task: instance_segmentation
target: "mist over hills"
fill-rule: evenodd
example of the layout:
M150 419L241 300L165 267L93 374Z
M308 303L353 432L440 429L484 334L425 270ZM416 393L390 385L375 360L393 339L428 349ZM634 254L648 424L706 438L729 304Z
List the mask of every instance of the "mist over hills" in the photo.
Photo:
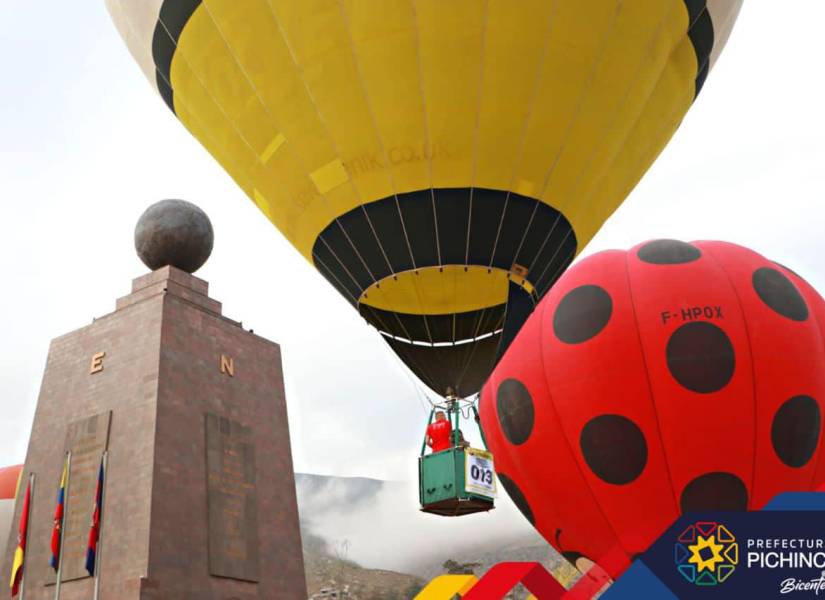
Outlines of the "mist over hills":
M457 518L445 518L419 512L417 485L413 482L391 482L365 478L352 478L296 473L296 487L306 554L315 555L320 552L337 559L354 563L361 567L414 575L425 581L443 572L443 563L451 559L461 563L479 563L476 572L481 573L497 562L505 560L540 561L553 571L562 571L571 579L576 571L565 571L567 564L543 538L532 528L504 494L500 495L493 511Z

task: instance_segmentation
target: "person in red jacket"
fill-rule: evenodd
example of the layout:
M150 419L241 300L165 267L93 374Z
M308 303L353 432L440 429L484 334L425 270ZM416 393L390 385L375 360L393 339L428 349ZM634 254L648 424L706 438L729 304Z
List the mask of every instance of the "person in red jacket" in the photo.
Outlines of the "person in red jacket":
M433 453L439 452L447 449L451 447L451 441L452 427L444 412L440 411L435 414L435 421L428 426L426 434L427 436L427 445L431 447Z

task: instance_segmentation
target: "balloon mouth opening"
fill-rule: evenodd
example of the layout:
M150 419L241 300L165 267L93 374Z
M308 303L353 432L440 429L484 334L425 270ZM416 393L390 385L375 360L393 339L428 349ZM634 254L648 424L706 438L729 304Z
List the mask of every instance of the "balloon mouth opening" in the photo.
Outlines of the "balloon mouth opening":
M382 310L406 314L431 316L476 311L507 303L510 283L516 284L532 295L536 294L535 287L527 277L527 269L516 264L510 269L480 265L449 264L428 266L394 273L375 282L361 293L358 303Z
M503 328L499 328L495 330L475 337L455 341L435 342L430 342L415 340L411 340L403 337L397 336L379 329L378 332L385 337L404 343L417 346L430 347L450 347L470 344L499 335L503 332Z

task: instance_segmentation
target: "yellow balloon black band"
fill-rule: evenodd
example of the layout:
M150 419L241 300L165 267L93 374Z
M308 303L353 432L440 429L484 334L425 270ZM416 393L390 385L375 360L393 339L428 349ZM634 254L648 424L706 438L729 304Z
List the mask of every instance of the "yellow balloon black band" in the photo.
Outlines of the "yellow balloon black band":
M429 384L439 390L446 376L437 369L460 357L475 373L464 393L471 393L495 352L514 287L538 300L626 197L673 134L704 82L714 51L714 11L725 13L719 27L725 36L739 3L732 1L730 10L702 0L486 0L320 0L309 3L292 0L154 0L141 5L109 0L136 22L159 7L151 43L157 89L180 121L208 149L272 223L339 290ZM421 346L481 337L485 342L447 347Z

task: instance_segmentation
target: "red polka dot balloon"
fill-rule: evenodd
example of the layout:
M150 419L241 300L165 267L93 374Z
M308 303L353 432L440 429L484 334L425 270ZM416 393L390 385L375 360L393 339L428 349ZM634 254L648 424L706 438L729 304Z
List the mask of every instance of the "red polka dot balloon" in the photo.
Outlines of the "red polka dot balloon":
M825 390L825 303L815 290L795 273L745 248L730 243L657 240L623 251L605 251L581 261L559 280L518 334L481 392L481 420L503 486L527 519L571 561L586 555L616 577L636 554L645 550L683 511L758 509L779 492L817 489L825 480L821 433Z
M0 501L7 500L13 500L15 496L19 477L22 470L23 465L15 465L17 466L5 467L0 467Z

